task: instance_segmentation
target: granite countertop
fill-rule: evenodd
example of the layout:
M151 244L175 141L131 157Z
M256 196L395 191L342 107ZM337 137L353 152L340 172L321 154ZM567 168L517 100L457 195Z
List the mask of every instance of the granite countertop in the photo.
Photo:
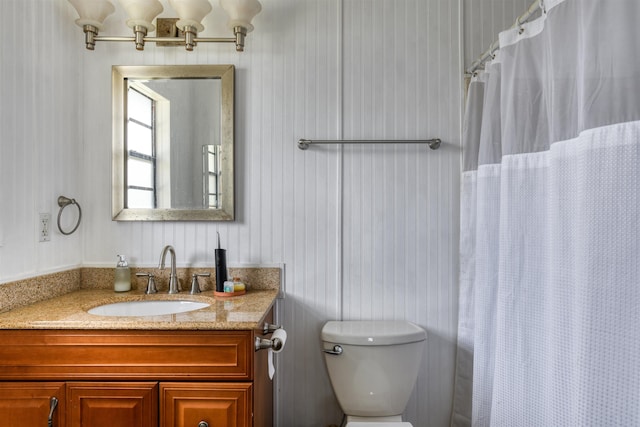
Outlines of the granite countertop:
M278 293L277 289L262 289L250 290L244 295L222 298L215 296L211 290L194 295L184 292L172 295L162 293L146 295L140 291L117 293L109 289L84 289L8 311L0 314L0 329L95 329L118 330L251 330L257 327L274 303ZM86 312L91 308L105 304L120 302L143 300L183 300L209 303L211 306L189 312L156 316L118 317L93 315Z

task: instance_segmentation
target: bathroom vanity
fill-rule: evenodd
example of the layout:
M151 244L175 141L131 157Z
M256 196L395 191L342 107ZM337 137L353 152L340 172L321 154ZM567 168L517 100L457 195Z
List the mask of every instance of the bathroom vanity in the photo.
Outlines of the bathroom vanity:
M3 426L45 425L75 427L208 427L244 426L267 427L273 424L272 383L267 374L267 350L255 351L254 339L263 336L263 322L273 323L273 305L278 292L273 290L255 291L231 300L218 299L208 292L195 296L182 294L178 296L158 295L157 299L178 298L210 303L209 307L191 312L147 317L106 317L89 315L87 309L106 302L150 298L144 295L121 296L105 290L83 290L0 314L0 419Z

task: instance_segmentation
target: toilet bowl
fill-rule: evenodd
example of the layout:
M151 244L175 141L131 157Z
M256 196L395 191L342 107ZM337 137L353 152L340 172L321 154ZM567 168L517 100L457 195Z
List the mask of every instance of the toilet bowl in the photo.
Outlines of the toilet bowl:
M411 427L410 423L402 422L401 416L412 393L418 374L426 339L426 332L418 326L406 321L330 321L324 325L321 334L328 374L336 397L345 415L344 427Z

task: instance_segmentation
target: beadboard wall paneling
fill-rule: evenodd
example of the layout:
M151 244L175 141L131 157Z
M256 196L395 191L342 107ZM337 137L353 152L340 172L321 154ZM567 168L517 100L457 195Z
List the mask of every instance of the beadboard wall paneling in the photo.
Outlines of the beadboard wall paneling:
M460 119L459 107L461 66L459 52L459 10L456 2L421 1L377 2L358 0L345 3L345 31L344 58L345 82L343 123L345 138L362 139L425 139L438 137L443 140L442 148L434 151L423 145L398 144L350 146L344 148L343 282L345 319L408 319L428 331L427 346L416 390L404 416L416 426L446 426L450 416L455 353L457 282L458 203L460 143L459 135Z
M534 0L464 0L464 23L463 27L464 37L464 59L465 69L469 67L491 44L498 39L498 33L512 26L517 18L519 16L527 10Z
M79 173L81 166L82 143L79 137L78 105L80 100L80 88L77 84L81 73L77 59L76 29L66 24L74 18L62 1L33 1L3 0L0 4L0 34L4 41L1 45L0 83L2 96L0 119L0 244L0 283L78 266L82 259L82 230L70 236L63 236L54 224L58 213L57 197L62 194L79 200L84 207L88 206L80 196ZM50 242L38 242L38 219L41 212L51 214ZM69 209L62 218L63 226L77 214ZM26 22L34 32L24 32Z

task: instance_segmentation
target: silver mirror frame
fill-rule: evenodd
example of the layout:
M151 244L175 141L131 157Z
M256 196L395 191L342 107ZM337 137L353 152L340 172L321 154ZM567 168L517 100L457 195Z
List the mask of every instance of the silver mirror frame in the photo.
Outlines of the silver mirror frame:
M177 65L175 66L112 66L112 115L113 125L112 170L112 220L117 221L234 221L234 209L234 65ZM125 207L125 198L126 142L125 138L126 114L126 97L127 83L128 78L145 79L219 78L221 82L222 103L221 108L221 140L224 154L221 159L222 175L222 186L221 207L217 209L130 209Z

